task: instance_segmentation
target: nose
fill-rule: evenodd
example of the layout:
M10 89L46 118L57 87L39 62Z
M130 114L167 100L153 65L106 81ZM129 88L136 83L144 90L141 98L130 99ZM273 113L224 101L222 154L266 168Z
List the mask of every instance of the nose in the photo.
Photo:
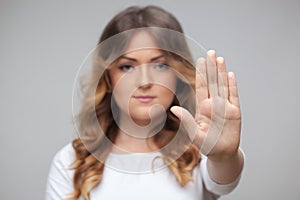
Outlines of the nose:
M146 65L140 65L142 66L138 67L138 71L139 71L138 75L136 79L136 86L139 88L150 88L152 85L152 77L150 73L149 67Z

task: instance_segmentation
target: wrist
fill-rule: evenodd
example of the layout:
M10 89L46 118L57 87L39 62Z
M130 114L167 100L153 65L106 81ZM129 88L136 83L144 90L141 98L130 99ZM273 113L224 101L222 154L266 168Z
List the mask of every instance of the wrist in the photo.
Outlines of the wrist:
M233 182L240 174L244 165L244 154L242 150L238 149L235 153L222 156L214 157L216 156L208 156L207 159L207 166L210 177L217 183L222 184L227 184Z
M239 147L237 150L229 153L218 154L208 155L207 157L209 161L216 163L221 163L232 162L236 160L241 160L239 159L243 158L243 155Z

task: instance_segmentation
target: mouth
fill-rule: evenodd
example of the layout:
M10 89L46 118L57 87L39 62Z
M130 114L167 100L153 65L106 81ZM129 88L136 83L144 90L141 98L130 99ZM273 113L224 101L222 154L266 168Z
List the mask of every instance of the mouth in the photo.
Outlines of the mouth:
M145 95L140 95L136 96L133 96L133 98L143 103L147 103L152 101L152 100L156 98L155 96Z

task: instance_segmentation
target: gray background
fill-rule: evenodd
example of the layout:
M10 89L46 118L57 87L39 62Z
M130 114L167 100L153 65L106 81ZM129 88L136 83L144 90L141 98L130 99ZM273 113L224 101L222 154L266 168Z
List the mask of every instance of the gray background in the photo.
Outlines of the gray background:
M165 1L133 1L129 3L113 0L104 2L98 1L24 1L0 0L0 102L0 155L1 161L0 180L0 199L43 199L48 170L52 159L56 152L75 137L72 122L72 110L71 103L73 82L78 68L85 57L96 44L103 28L113 15L130 5L159 5L173 13L183 25L186 33L200 43L207 49L215 49L218 55L225 57L229 70L236 73L238 84L243 117L242 139L241 145L247 155L246 164L241 182L235 191L222 199L296 199L300 197L299 182L300 178L299 139L300 118L298 77L300 70L299 50L300 44L300 1Z

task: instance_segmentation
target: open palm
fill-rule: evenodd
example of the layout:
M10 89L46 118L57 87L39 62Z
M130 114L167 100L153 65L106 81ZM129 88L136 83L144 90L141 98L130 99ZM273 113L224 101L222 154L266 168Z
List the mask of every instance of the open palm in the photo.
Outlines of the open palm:
M216 58L216 53L213 51L208 51L206 59L202 58L198 59L196 71L196 99L197 105L196 116L194 117L184 108L177 106L172 107L171 111L181 120L191 139L194 143L201 151L204 154L212 157L221 158L225 156L229 156L237 151L240 143L241 121L241 114L235 77L232 72L227 73L225 63L223 58Z

